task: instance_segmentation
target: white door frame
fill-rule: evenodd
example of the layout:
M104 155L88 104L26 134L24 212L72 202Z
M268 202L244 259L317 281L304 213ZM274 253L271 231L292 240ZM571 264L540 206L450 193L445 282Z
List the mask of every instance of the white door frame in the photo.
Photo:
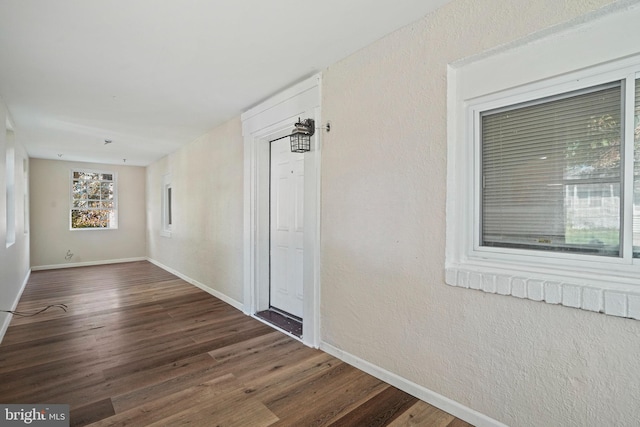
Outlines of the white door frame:
M243 129L244 149L244 313L254 316L258 311L268 308L269 274L269 141L291 132L297 119L313 118L319 128L321 122L320 107L321 75L319 74L294 85L241 115ZM311 151L304 154L305 181L304 186L304 230L303 285L304 300L303 307L303 329L302 342L309 346L318 348L320 335L319 331L320 243L320 156L322 131L317 129L312 140Z

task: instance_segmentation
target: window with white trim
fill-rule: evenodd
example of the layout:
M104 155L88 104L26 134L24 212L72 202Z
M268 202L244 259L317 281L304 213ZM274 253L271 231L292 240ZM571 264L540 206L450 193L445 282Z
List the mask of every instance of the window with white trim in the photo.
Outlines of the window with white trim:
M23 159L23 174L24 178L23 187L23 213L24 233L26 236L29 232L30 222L30 216L29 193L29 166L28 159Z
M71 230L104 229L117 229L117 198L116 175L111 172L101 172L81 170L71 170L71 192L70 225Z
M463 94L456 101L457 119L455 137L449 139L448 206L446 282L451 285L569 306L623 317L640 318L640 56L630 57L585 69L465 99ZM469 85L460 91L473 93Z
M161 199L161 226L160 235L166 237L171 237L172 224L173 220L172 203L173 193L170 173L163 176Z
M5 177L6 187L6 246L7 248L16 243L16 200L15 169L15 148L14 135L13 131L7 129L6 134L6 164L5 169L6 179Z

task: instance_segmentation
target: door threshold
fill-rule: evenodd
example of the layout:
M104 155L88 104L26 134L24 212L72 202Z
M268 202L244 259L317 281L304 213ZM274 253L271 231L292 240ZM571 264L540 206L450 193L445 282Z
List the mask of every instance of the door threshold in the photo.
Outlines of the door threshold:
M276 309L270 307L270 309L257 312L255 315L261 319L301 339L302 336L302 319L298 318L294 316Z

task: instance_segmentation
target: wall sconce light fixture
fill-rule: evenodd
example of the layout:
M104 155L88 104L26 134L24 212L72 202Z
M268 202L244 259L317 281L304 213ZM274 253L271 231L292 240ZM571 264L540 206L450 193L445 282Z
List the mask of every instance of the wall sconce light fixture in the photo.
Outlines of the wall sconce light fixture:
M310 118L303 120L299 118L297 123L295 123L294 129L290 135L285 135L268 142L274 142L289 137L290 139L291 152L302 153L310 151L311 145L311 138L315 132L315 121ZM331 126L329 122L321 128L329 132L331 128Z
M315 132L315 123L313 119L309 118L304 120L300 120L294 125L295 127L290 136L291 152L302 153L310 151L311 141L311 136L313 136Z

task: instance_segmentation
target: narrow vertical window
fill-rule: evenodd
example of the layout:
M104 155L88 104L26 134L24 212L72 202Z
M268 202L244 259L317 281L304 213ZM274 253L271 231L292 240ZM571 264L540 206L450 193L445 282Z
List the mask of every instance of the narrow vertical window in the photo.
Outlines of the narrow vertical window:
M171 179L170 173L163 176L161 198L161 227L160 234L166 237L170 237L172 228L173 216L173 195Z
M30 209L29 208L29 164L28 159L23 159L23 189L24 187L23 196L23 206L24 228L24 234L28 234L29 232L30 217L29 216Z
M167 224L169 228L171 227L172 223L172 187L169 186L167 189Z
M6 185L6 247L13 245L16 241L16 215L15 180L15 154L14 135L12 130L6 130L6 162L5 171L6 175L5 179Z

